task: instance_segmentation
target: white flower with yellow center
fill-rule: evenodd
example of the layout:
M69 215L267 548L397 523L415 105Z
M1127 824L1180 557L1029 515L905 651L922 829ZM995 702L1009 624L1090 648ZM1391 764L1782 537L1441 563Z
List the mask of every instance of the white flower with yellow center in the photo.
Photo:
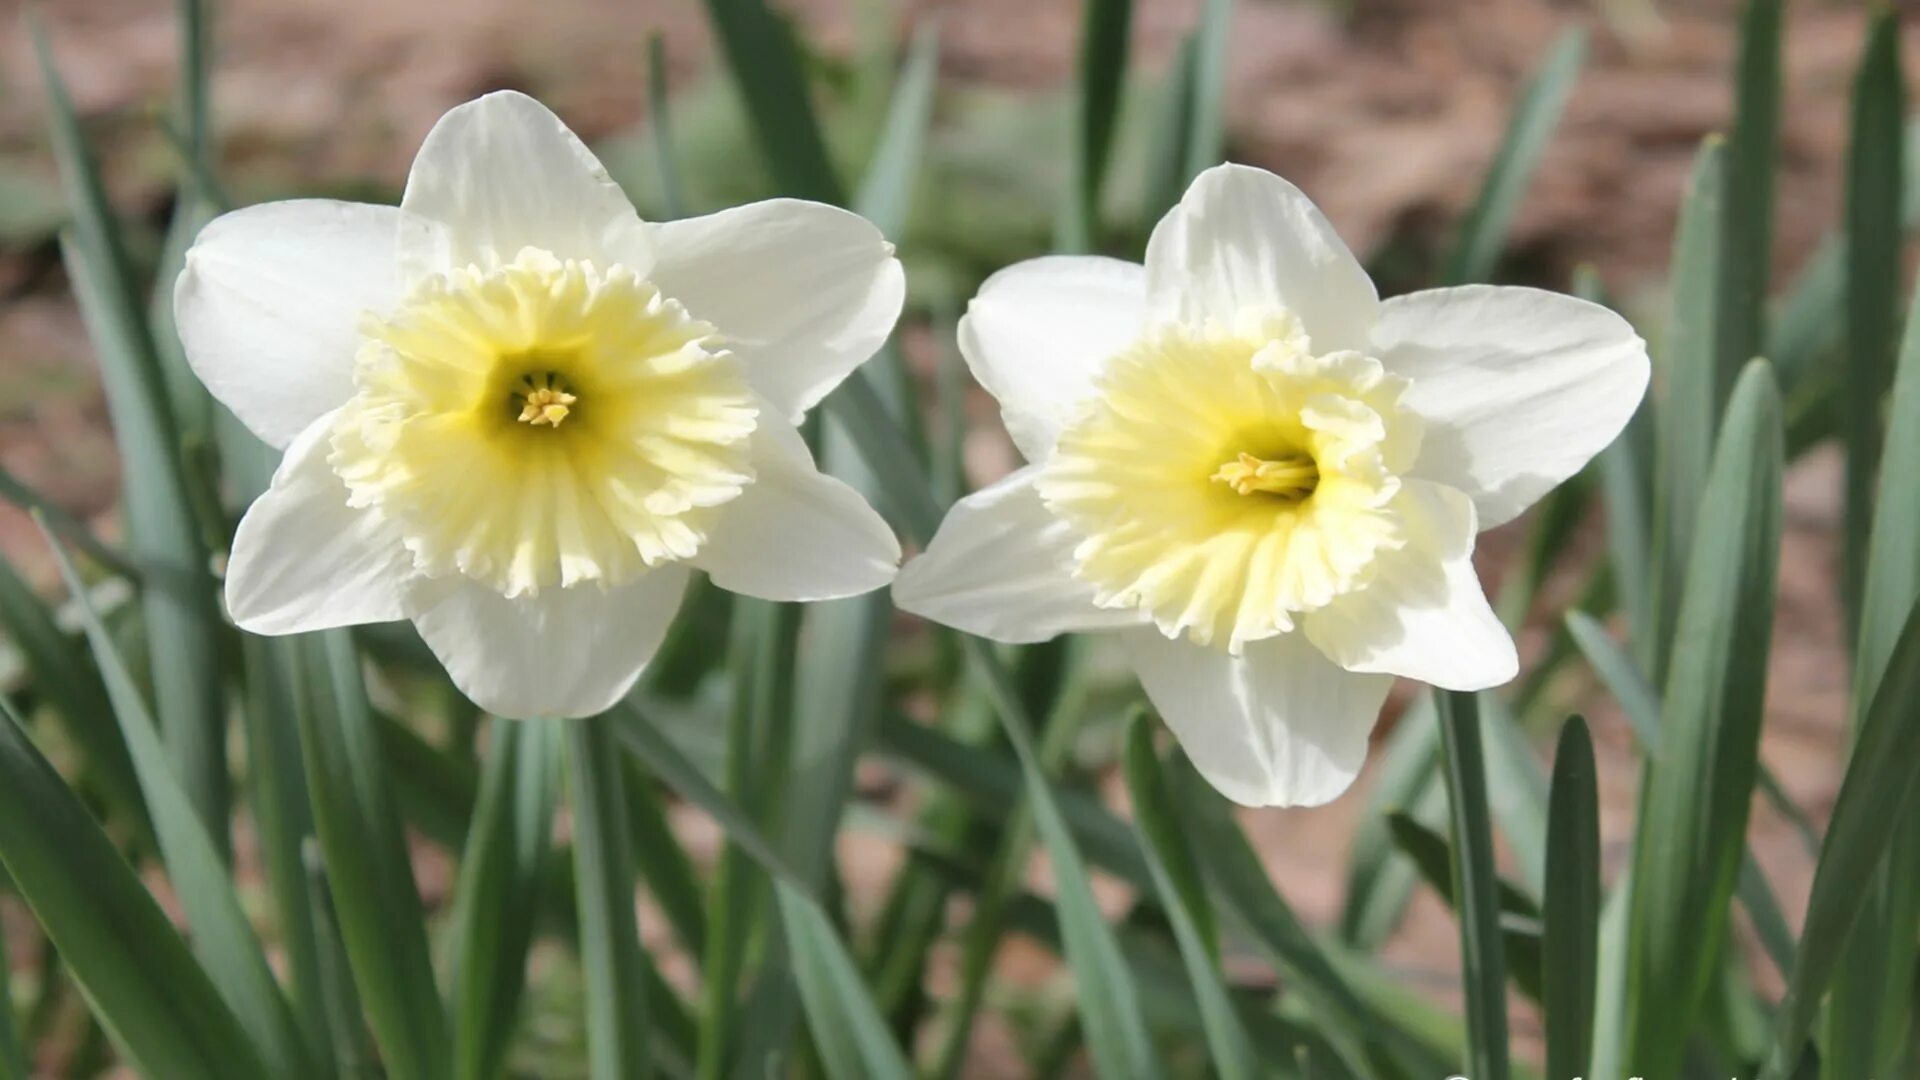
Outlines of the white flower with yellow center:
M1096 257L1046 257L1008 268L985 283L962 324L959 342L974 375L994 396L1027 466L956 505L923 555L909 562L892 589L899 607L1005 643L1039 642L1062 632L1116 631L1148 694L1200 771L1227 796L1249 806L1319 805L1352 783L1394 675L1462 691L1496 686L1516 674L1515 645L1488 606L1470 560L1477 531L1509 521L1613 441L1638 405L1649 377L1646 347L1625 321L1601 306L1539 290L1474 286L1422 292L1381 303L1369 278L1314 205L1291 184L1259 169L1225 165L1203 173L1151 235L1145 266Z
M486 710L515 718L599 713L625 694L662 641L694 568L731 591L787 602L848 597L888 583L900 556L893 533L854 490L819 473L794 424L887 337L903 305L903 272L878 230L854 214L819 204L778 199L683 222L646 224L588 149L548 110L523 94L497 93L451 110L424 140L399 208L317 200L265 203L211 222L189 253L175 293L178 323L193 370L260 437L286 453L270 489L243 518L226 575L228 608L240 627L268 635L410 618L464 692Z

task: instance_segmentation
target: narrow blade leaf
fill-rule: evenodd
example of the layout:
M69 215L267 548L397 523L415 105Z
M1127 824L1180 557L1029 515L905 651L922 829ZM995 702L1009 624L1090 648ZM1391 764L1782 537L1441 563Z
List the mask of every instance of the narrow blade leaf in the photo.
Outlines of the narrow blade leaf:
M1598 971L1597 949L1601 891L1597 778L1591 738L1584 720L1575 715L1563 726L1554 761L1548 827L1548 872L1542 917L1541 985L1548 1077L1572 1077L1583 1073L1591 1058Z
M93 818L27 737L10 702L0 696L0 861L62 958L63 965L86 994L92 1011L132 1061L150 1076L252 1079L270 1074L257 1049L167 917Z
M1151 729L1146 715L1137 713L1129 728L1124 761L1126 779L1143 851L1153 874L1161 904L1170 919L1202 1019L1215 1071L1229 1080L1258 1077L1263 1074L1250 1039L1234 1009L1219 968L1219 947L1210 903L1179 828L1159 762L1153 750Z
M483 1080L500 1075L506 1049L517 1024L529 950L551 861L553 816L560 787L562 735L553 725L494 720L484 778L461 863L452 931L455 950L452 1029L455 1078L459 1080Z
M1755 776L1779 550L1783 442L1777 389L1766 363L1756 360L1744 373L1729 408L1703 496L1664 701L1658 749L1650 763L1636 846L1628 990L1630 1006L1626 1060L1652 1076L1678 1072L1686 1040L1717 962L1742 853Z
M594 1080L615 1080L647 1073L645 985L642 972L651 965L641 956L635 912L634 887L618 757L614 741L613 721L607 718L567 721L566 745L575 838L574 850L581 960L586 973L586 1017L591 1074Z
M1460 921L1468 1037L1468 1072L1476 1077L1504 1080L1509 1076L1507 1012L1505 993L1506 964L1500 928L1499 884L1496 875L1476 698L1471 694L1436 692L1450 811L1453 890Z
M1446 284L1463 284L1488 280L1501 253L1513 217L1554 132L1585 59L1587 39L1583 28L1572 28L1558 38L1520 98L1497 153L1483 181L1478 199L1461 229L1442 276Z

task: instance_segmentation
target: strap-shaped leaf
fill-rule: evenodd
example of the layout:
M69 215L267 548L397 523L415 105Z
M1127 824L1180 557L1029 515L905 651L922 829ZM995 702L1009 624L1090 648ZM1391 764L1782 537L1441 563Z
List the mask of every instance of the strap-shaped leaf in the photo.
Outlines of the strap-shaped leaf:
M1648 767L1635 852L1628 981L1630 1009L1625 1060L1651 1076L1675 1073L1716 961L1740 864L1756 772L1779 549L1783 444L1777 390L1767 364L1757 360L1744 371L1728 410L1703 496L1664 700L1658 749Z
M1778 1079L1787 1076L1797 1061L1820 1000L1844 955L1840 946L1867 899L1869 882L1885 857L1896 829L1916 808L1915 790L1920 787L1920 604L1915 604L1889 657L1889 665L1860 726L1855 749L1839 792L1811 890L1799 958L1778 1013L1775 1039L1762 1076Z
M1585 29L1573 28L1561 33L1523 93L1508 124L1503 141L1484 178L1477 201L1462 226L1442 276L1446 284L1463 284L1488 280L1505 243L1511 221L1557 125L1584 62L1587 43Z
M194 511L199 494L183 467L179 432L169 404L143 298L135 287L122 239L100 175L37 18L28 17L46 91L55 156L59 160L73 217L60 247L99 364L125 480L123 489L130 547L143 576L142 607L155 695L155 712L170 759L218 852L226 853L229 791L219 636L223 628L214 600L218 590L209 573L209 553Z
M786 883L778 882L775 891L793 962L793 970L810 1028L828 1075L838 1080L904 1080L914 1075L887 1027L857 969L830 922L815 902Z
M347 631L334 630L300 637L295 683L299 690L296 712L324 878L355 985L389 1074L399 1080L443 1080L450 1071L446 1016L430 964L423 913L390 783L385 754L365 694L357 651Z
M586 973L586 1018L591 1075L596 1080L617 1080L647 1073L647 1023L643 971L652 965L641 956L634 905L634 885L613 719L601 717L567 722L566 747L575 837L575 861L581 961Z
M269 1074L258 1050L167 917L65 782L28 739L10 702L0 696L0 861L116 1044L148 1075L254 1080Z
M317 1074L305 1040L247 918L221 856L168 762L160 736L137 685L90 601L74 567L61 546L46 533L57 563L81 616L117 720L132 757L170 879L186 912L195 950L225 1000L275 1074L292 1078Z
M1235 1010L1220 969L1219 945L1211 908L1197 868L1183 838L1152 741L1152 732L1145 713L1137 713L1129 727L1124 760L1124 770L1142 848L1151 869L1162 907L1167 912L1200 1012L1215 1072L1228 1080L1257 1077L1263 1074L1249 1036Z
M1506 1080L1510 1069L1505 989L1506 963L1500 925L1500 890L1495 871L1477 702L1473 694L1436 691L1437 712L1440 719L1443 769L1449 796L1453 890L1460 923L1468 1041L1468 1072L1475 1077Z
M1584 719L1574 715L1563 725L1554 759L1548 823L1548 870L1542 916L1541 987L1543 1021L1546 1035L1547 1076L1581 1076L1591 1059L1598 970L1597 955L1601 892L1597 777L1591 737Z
M526 962L551 862L553 816L560 789L562 734L556 725L496 720L492 724L488 758L455 893L453 1019L454 1076L460 1080L485 1080L500 1074L507 1046L515 1030L526 977Z

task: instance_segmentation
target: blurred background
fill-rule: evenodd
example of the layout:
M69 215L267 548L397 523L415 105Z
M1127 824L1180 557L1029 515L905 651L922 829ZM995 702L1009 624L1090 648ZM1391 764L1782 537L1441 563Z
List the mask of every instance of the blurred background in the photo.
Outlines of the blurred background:
M1583 266L1657 343L1676 209L1700 138L1728 124L1736 12L1734 0L1245 0L1236 7L1226 91L1227 156L1284 174L1317 200L1389 294L1429 282L1495 151L1521 89L1568 26L1590 28L1587 63L1517 213L1495 280L1565 289ZM694 213L761 197L773 190L693 0L226 0L218 5L213 89L222 183L236 203L308 194L394 202L421 136L446 108L493 88L514 87L540 96L598 148L645 213L664 205L649 139L648 39L662 36L677 147ZM940 24L935 122L903 252L911 285L907 358L929 385L947 341L940 332L985 273L1048 249L1065 172L1080 5L1062 0L786 0L824 91L824 123L844 159L862 162L878 133L900 48L929 19ZM66 214L46 133L45 102L17 2L0 5L0 467L112 538L118 462L92 355L68 290L54 235ZM1785 543L1763 755L1797 805L1822 822L1840 778L1848 672L1834 582L1841 485L1838 454L1816 447L1787 474ZM59 0L40 9L59 62L137 244L161 245L180 162L152 119L170 106L179 65L174 6L164 0ZM1849 90L1866 23L1863 4L1805 1L1789 5L1773 272L1780 287L1800 273L1840 218ZM1137 249L1153 161L1145 135L1176 47L1197 18L1197 0L1138 0L1119 144L1102 214L1101 247ZM1371 767L1356 792L1327 809L1244 815L1283 893L1317 926L1340 919L1346 854L1380 769ZM1609 866L1627 844L1635 777L1626 725L1578 664L1561 666L1548 695L1558 710L1586 710L1596 723ZM1445 1000L1457 994L1459 955L1451 914L1424 889L1383 955ZM1788 824L1763 802L1755 808L1752 849L1796 923L1813 863ZM877 898L900 858L893 839L854 824L840 840L851 909ZM1007 472L1014 460L988 399L969 387L964 465L975 486ZM56 580L42 540L26 516L0 501L0 554L39 586ZM1551 574L1520 642L1534 659L1583 578ZM1004 978L1042 982L1052 973L1051 955L1009 937L999 964ZM1482 538L1481 572L1496 587L1525 531L1518 524ZM439 850L420 844L418 873L430 904L443 903L452 875ZM979 1075L996 1075L1006 1031L988 1022L975 1034ZM698 813L675 814L695 851L713 851L719 833ZM873 801L894 798L890 774L869 761L860 782ZM0 912L29 957L24 915L9 903ZM1602 546L1600 521L1581 524L1589 555ZM1912 34L1906 35L1907 70L1920 70Z

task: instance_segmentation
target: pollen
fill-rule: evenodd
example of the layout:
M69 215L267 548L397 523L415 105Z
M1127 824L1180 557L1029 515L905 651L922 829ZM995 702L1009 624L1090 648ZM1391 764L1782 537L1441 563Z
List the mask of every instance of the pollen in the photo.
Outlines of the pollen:
M1419 420L1398 404L1407 384L1361 352L1314 354L1296 319L1281 312L1252 314L1231 325L1155 329L1107 362L1037 480L1041 497L1078 535L1072 572L1094 587L1096 602L1107 608L1140 608L1166 635L1238 651L1247 643L1290 631L1296 619L1371 581L1376 556L1406 542L1393 497L1419 449Z
M1268 494L1291 500L1303 499L1311 495L1319 479L1318 466L1309 455L1297 454L1270 462L1241 450L1235 460L1222 465L1211 477L1214 481L1225 484L1241 495Z
M470 266L421 280L394 312L365 318L354 373L356 393L334 420L330 462L349 490L349 502L395 520L418 571L429 577L460 575L512 597L587 583L616 587L663 563L694 557L722 507L754 481L748 450L757 425L758 400L716 331L627 267L560 259L530 247L502 266Z
M571 407L578 402L577 396L554 384L551 376L543 376L538 380L531 376L524 380L524 391L515 397L522 406L516 420L536 427L544 425L556 428L570 415Z

